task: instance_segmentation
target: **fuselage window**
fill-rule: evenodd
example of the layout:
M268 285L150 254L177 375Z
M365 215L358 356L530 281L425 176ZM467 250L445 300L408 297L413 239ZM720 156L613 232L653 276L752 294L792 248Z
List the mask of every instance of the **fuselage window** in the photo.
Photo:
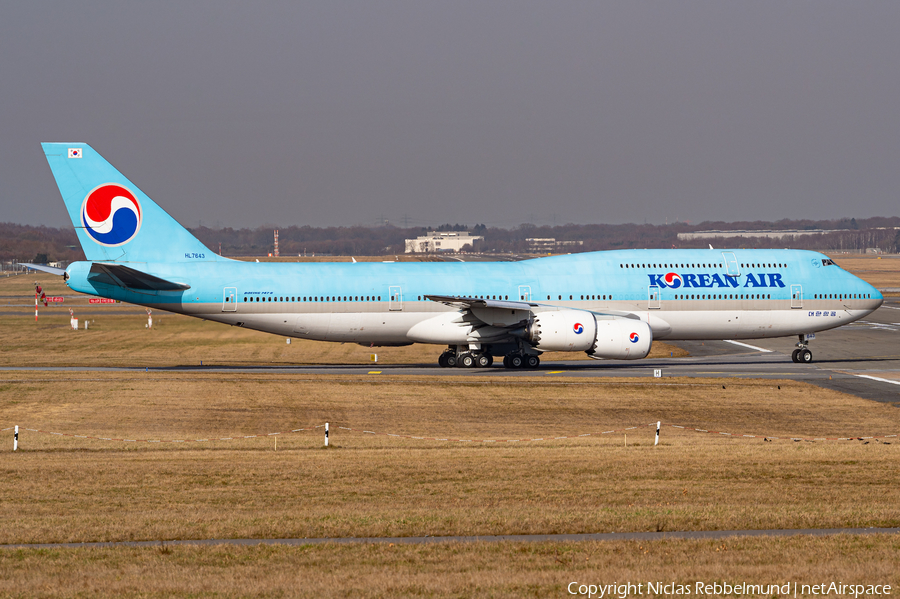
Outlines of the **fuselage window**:
M508 300L508 295L503 297L505 298L503 299Z
M558 297L559 301L560 299L561 301L562 297L560 294Z
M571 294L569 297L570 301L571 299L572 301L573 297Z
M613 297L611 294L609 297L610 301L611 299L612 301Z

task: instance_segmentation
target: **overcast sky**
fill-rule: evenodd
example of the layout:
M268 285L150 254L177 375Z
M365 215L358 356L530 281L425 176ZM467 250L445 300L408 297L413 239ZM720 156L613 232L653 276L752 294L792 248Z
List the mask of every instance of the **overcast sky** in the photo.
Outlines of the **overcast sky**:
M216 2L2 2L0 16L0 221L57 226L70 224L39 144L43 141L78 141L90 144L165 209L188 226L339 225L390 223L427 226L445 222L510 226L525 222L545 224L861 217L900 214L900 2L798 1L558 2L426 1Z

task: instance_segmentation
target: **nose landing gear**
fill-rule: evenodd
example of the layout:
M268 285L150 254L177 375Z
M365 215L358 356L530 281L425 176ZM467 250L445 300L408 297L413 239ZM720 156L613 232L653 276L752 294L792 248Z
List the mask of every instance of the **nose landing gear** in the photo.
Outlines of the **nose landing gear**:
M813 359L812 354L808 347L807 340L814 338L811 334L809 335L799 335L799 342L796 344L797 348L792 353L792 361L795 363L811 363Z

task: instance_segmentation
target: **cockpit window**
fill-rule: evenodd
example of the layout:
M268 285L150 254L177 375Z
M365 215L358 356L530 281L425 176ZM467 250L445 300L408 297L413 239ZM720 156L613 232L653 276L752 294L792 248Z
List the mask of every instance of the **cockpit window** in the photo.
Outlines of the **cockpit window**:
M825 266L830 265L834 265L835 263L830 259L822 259L822 264Z

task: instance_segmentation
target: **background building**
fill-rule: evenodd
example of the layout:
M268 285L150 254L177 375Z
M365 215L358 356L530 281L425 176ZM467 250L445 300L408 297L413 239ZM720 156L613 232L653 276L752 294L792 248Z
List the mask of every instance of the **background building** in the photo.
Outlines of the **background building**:
M473 236L467 232L444 232L430 231L426 235L411 239L405 240L405 253L412 253L458 252L466 245L472 247L476 241L484 241L484 236Z

